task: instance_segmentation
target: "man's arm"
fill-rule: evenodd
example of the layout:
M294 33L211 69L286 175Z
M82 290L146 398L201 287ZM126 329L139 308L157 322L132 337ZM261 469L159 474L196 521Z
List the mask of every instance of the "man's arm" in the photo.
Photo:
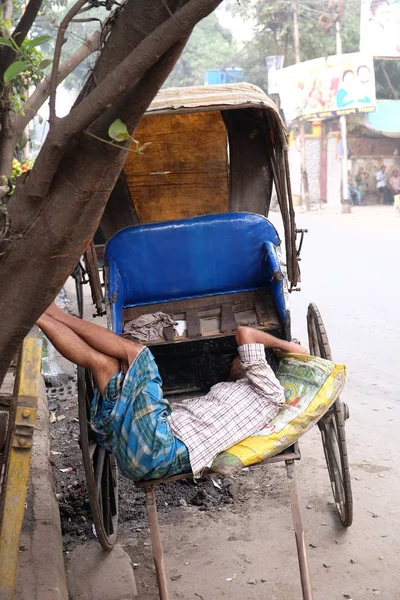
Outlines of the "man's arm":
M269 334L253 328L244 326L238 326L236 336L236 341L239 347L246 344L262 344L266 348L278 349L290 353L309 354L308 350L297 343L284 341Z
M250 345L244 344L240 345L238 349L241 369L246 374L247 380L256 393L270 403L280 406L284 403L284 391L275 374L266 359L263 344L254 342Z

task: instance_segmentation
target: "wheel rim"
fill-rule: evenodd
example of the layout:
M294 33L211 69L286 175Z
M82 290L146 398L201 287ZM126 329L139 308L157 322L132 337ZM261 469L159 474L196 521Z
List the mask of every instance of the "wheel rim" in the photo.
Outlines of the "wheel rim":
M118 524L118 478L117 469L114 457L97 443L96 433L90 428L90 407L94 392L92 376L90 372L78 366L78 391L80 434L80 443L85 471L89 499L93 521L97 537L104 550L111 550L116 542Z
M321 432L323 446L330 480L335 503L342 524L347 527L351 525L353 516L351 484L349 471L345 430L345 421L344 406L339 397L334 404L319 422L318 425ZM310 304L307 314L307 325L310 350L311 354L325 359L332 360L332 355L327 333L318 309L315 304Z
M321 428L321 432L328 471L331 482L332 489L337 510L342 518L345 514L345 492L342 472L341 459L339 451L339 443L335 416L331 416L333 417L326 423L325 427Z

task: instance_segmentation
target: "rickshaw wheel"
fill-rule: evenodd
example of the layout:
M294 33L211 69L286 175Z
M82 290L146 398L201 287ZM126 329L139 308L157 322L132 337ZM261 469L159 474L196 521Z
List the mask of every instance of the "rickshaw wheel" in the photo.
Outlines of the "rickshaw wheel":
M336 507L343 526L348 527L353 523L353 505L345 429L345 421L349 415L347 405L338 398L334 404L319 422L318 425L321 432L323 446ZM318 308L315 304L311 303L308 308L307 315L307 324L310 352L314 356L332 360L332 355L325 327Z
M94 392L94 384L91 372L78 366L78 395L80 438L80 445L82 453L90 506L96 534L102 548L110 552L115 544L117 535L118 523L118 474L115 459L112 454L108 452L97 443L97 438L90 425L90 407Z

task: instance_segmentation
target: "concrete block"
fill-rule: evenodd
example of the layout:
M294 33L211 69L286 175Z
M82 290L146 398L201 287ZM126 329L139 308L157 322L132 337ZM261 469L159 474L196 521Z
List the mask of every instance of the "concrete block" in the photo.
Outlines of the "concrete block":
M117 544L111 552L106 552L95 542L88 542L87 544L78 546L69 554L67 568L67 576L70 600L131 600L137 598L137 592L130 556Z

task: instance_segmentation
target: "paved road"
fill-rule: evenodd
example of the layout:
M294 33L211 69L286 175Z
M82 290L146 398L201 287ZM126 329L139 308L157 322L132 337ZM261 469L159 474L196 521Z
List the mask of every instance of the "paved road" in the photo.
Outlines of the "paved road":
M312 213L298 215L298 225L308 227L310 231L304 247L302 267L303 275L302 292L293 296L293 334L304 341L306 335L305 316L308 303L313 300L319 305L325 321L335 359L347 364L348 372L345 399L350 407L351 419L348 423L348 440L354 490L355 518L353 527L348 532L341 528L329 503L332 499L318 429L312 430L302 441L303 458L298 471L308 542L317 547L309 547L315 600L366 599L378 597L393 600L400 599L399 553L400 549L400 483L398 461L400 431L397 425L400 420L400 334L399 301L400 219L395 218L391 207L361 207L349 215ZM198 513L177 527L171 524L162 526L167 552L166 560L169 571L183 573L177 582L170 582L173 598L214 600L218 598L264 600L296 600L301 598L298 580L295 548L290 525L285 479L280 478L279 486L265 503L243 517L221 513L221 519L210 519ZM238 542L225 541L234 533ZM248 577L257 579L257 584L248 583ZM238 575L231 581L225 581L234 574Z
M347 364L348 376L345 398L350 407L351 419L348 423L348 441L352 471L355 506L355 520L352 528L340 536L340 544L333 544L332 531L320 525L322 514L306 513L309 535L319 547L311 556L317 598L340 598L342 593L350 593L355 600L379 596L392 600L400 598L400 576L398 567L400 546L400 525L398 448L400 407L400 336L399 295L400 219L395 218L391 206L354 209L352 215L299 215L299 225L309 224L310 232L304 252L303 289L293 309L294 322L303 322L307 303L311 300L317 302L323 314L335 358ZM306 477L307 463L315 464L316 483L315 496L319 493L325 475L322 471L321 454L316 454L317 446L310 437L304 443L303 473ZM312 494L314 474L310 474L310 478L305 487L308 493ZM329 569L322 567L322 561L332 565ZM329 594L324 594L324 586L328 582Z

